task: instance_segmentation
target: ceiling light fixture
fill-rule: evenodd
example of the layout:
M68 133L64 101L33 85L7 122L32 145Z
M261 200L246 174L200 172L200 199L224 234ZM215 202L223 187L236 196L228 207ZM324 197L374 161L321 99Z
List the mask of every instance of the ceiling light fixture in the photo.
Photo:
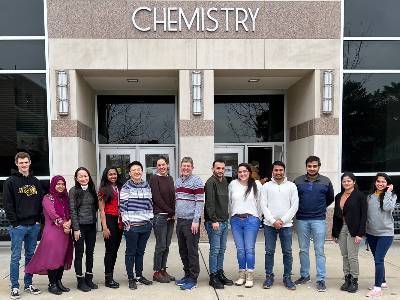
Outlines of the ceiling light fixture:
M139 79L133 78L129 78L125 80L127 80L127 82L132 83L138 83L139 81Z
M256 83L260 81L260 79L256 78L251 78L253 79L249 79L248 82L251 83Z

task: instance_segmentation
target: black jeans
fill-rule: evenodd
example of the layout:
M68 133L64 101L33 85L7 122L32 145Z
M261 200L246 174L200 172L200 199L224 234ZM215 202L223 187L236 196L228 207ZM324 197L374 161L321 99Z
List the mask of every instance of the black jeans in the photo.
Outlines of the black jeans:
M119 228L118 223L119 218L120 217L106 214L106 223L108 228L110 232L110 235L108 239L104 239L105 243L105 254L104 258L105 274L111 274L113 273L118 251L122 238L123 230Z
M96 224L80 224L81 238L77 241L74 240L75 254L74 266L76 275L80 276L83 275L82 270L82 261L84 250L86 255L86 272L92 273L93 267L93 257L96 239ZM85 248L86 245L86 250Z
M146 225L138 226L132 226L129 231L123 231L126 239L125 263L127 274L129 279L133 279L135 277L133 273L133 268L135 265L135 273L136 277L141 277L143 270L143 258L145 251L146 245L151 233L152 227L152 223L148 222Z
M179 251L180 255L183 265L183 269L185 273L185 277L196 282L200 271L199 261L198 246L200 236L200 232L194 235L192 234L191 230L192 220L178 219L177 221L176 232L178 240Z
M167 220L169 215L165 214L157 214L154 216L153 223L154 233L156 241L155 248L154 256L154 260L153 271L159 271L162 269L166 269L167 260L169 252L169 249L171 242L174 225L174 220Z

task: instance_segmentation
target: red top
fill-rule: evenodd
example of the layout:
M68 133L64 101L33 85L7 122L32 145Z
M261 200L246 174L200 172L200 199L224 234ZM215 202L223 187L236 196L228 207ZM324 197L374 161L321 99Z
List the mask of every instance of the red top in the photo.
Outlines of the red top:
M118 199L119 191L114 189L113 193L113 197L111 201L107 203L105 202L104 210L105 214L116 216L119 216L118 203ZM104 194L101 190L99 193L99 196L104 197Z

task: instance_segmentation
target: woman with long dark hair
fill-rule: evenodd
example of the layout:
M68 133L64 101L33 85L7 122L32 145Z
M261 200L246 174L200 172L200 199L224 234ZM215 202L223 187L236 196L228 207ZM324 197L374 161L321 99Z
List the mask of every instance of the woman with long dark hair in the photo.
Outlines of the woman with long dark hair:
M77 283L77 288L84 292L99 288L93 281L93 257L96 239L96 229L98 202L95 186L89 171L83 167L79 167L75 172L74 178L75 180L75 186L72 187L69 192L72 226L74 239L75 255L74 266L78 284ZM83 276L82 265L83 253L86 247L86 272Z
M51 180L49 194L45 195L42 202L45 220L45 225L40 243L33 256L30 262L26 267L25 272L31 274L47 274L49 279L48 291L53 294L60 295L64 292L71 291L62 284L63 271L71 269L73 253L72 238L70 232L71 221L70 217L69 202L65 179L61 176L54 176Z
M239 266L239 277L235 284L240 285L245 284L245 287L250 288L253 286L253 274L255 266L255 244L260 223L261 212L260 211L261 183L251 178L251 166L245 162L238 165L238 179L234 180L230 183L228 188L229 192L229 203L231 215L231 224L232 232L237 250L237 258Z
M367 204L365 195L357 189L356 178L353 173L345 172L341 177L342 190L335 198L335 206L334 210L332 234L333 240L339 244L340 249L343 261L343 270L345 278L345 282L341 285L340 289L354 294L358 289L359 262L358 261L359 246L365 234L365 229L367 217Z
M368 208L368 213L366 229L368 243L374 258L375 266L375 281L374 285L368 293L366 297L376 297L384 295L382 289L387 289L388 287L385 277L384 259L393 241L394 235L394 220L392 214L396 204L397 196L393 192L393 186L391 178L386 173L377 173L371 189L371 193L367 196Z
M100 215L101 219L102 229L105 246L104 267L105 265L105 286L111 288L119 288L119 283L114 280L113 276L115 263L123 232L123 228L119 213L119 192L122 186L120 175L116 167L107 167L104 171L102 175L100 186L98 194Z

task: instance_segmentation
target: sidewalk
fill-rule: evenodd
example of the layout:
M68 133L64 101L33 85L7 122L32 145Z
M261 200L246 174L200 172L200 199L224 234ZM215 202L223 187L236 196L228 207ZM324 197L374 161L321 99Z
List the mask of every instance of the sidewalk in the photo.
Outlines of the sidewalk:
M124 262L125 243L122 242L116 266L115 278L122 286L115 290L104 287L103 265L104 243L99 233L95 250L95 263L94 274L95 280L99 285L99 289L88 293L84 293L76 290L76 282L73 270L67 271L64 276L64 284L71 288L70 292L57 297L47 292L47 276L34 275L34 282L42 291L41 295L35 296L22 293L21 299L72 299L76 300L83 299L87 300L127 299L186 299L199 299L203 300L214 299L226 300L231 299L286 299L291 296L295 299L364 299L369 284L373 283L374 269L372 254L366 251L364 246L360 252L360 276L359 281L360 291L355 294L340 291L339 287L342 283L342 261L338 245L328 241L325 246L327 261L327 278L326 282L328 291L324 293L318 293L315 288L315 268L313 250L311 248L311 271L312 283L298 287L296 291L289 291L284 288L281 281L283 268L279 242L277 246L277 251L275 259L275 285L269 291L261 288L264 277L264 238L260 230L256 246L256 255L255 286L250 289L235 286L227 287L223 290L214 290L208 284L208 250L209 246L206 242L200 244L200 258L201 270L197 288L191 291L182 291L172 283L168 284L155 283L151 286L140 286L134 291L128 290ZM387 256L386 263L386 271L388 283L390 288L381 299L399 299L400 293L400 241L395 241ZM0 299L9 299L9 268L10 250L9 243L0 244ZM236 252L233 237L229 236L225 261L225 272L228 277L236 280L237 272ZM168 272L178 278L183 276L176 238L174 237L170 251ZM152 279L152 260L154 248L154 236L152 235L148 243L144 261L144 274L148 279ZM299 264L297 239L294 235L293 246L293 256L294 260L293 271L293 280L298 277ZM23 276L23 268L21 268L20 283Z

